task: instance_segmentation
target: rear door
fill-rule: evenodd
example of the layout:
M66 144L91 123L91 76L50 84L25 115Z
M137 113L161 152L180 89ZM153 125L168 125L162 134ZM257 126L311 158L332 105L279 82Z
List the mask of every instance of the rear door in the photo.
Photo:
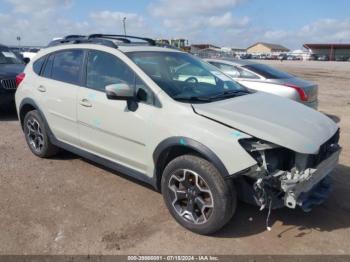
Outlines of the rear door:
M40 104L41 104L50 127L57 139L64 142L75 145L79 144L77 121L76 101L80 83L81 83L81 76L84 53L82 49L69 50L59 51L54 53L49 56L43 69L41 74L42 78L36 85L36 90L40 97Z

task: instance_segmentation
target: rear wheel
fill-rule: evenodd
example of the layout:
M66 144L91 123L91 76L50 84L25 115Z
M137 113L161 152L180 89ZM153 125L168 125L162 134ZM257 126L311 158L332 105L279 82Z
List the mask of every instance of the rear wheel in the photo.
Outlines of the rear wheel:
M215 232L224 226L232 217L235 211L236 205L236 193L232 183L225 181L216 168L211 163L204 159L193 155L184 155L173 160L168 164L163 173L162 180L162 193L166 204L171 214L182 226L196 233L203 234L210 234Z
M23 127L24 125L24 130L26 141L32 153L39 157L44 158L52 157L58 153L59 149L51 143L48 137L47 129L40 115L37 110L29 111L25 116L24 121Z

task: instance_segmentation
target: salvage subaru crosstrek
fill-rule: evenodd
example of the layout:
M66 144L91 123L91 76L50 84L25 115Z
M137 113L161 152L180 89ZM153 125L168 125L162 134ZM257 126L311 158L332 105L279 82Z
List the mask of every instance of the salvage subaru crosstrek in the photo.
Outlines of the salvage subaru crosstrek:
M152 39L115 35L69 36L57 41L42 51L28 65L17 81L16 103L19 117L28 146L36 156L46 158L55 155L62 148L150 184L162 192L166 204L172 216L185 228L200 234L211 234L224 226L232 217L235 212L237 199L256 204L261 209L272 209L285 206L292 209L300 207L307 211L324 201L330 189L329 178L338 161L340 152L338 127L330 118L297 102L265 93L249 91L213 66L191 55L174 49L159 47Z

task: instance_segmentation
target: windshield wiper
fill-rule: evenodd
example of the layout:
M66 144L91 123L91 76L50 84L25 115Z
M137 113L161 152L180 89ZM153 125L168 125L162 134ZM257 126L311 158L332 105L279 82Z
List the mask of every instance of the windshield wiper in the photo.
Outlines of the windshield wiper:
M178 96L180 97L174 97L173 99L177 100L178 101L187 101L204 102L210 102L211 100L211 98L202 97L192 96L188 97L184 97Z
M246 90L228 90L230 91L225 91L213 96L210 96L209 99L213 100L221 98L226 98L231 97L238 96L246 94L249 94L250 92Z

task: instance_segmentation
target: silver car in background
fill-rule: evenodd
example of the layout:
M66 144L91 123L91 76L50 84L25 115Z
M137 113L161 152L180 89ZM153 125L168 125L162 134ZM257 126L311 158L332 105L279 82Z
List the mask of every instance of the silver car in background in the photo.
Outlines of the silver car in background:
M292 99L312 108L317 109L318 101L318 86L315 84L296 77L285 72L280 71L267 65L245 60L229 60L209 59L205 59L205 61L217 67L226 74L231 77L236 81L250 89L265 92Z

